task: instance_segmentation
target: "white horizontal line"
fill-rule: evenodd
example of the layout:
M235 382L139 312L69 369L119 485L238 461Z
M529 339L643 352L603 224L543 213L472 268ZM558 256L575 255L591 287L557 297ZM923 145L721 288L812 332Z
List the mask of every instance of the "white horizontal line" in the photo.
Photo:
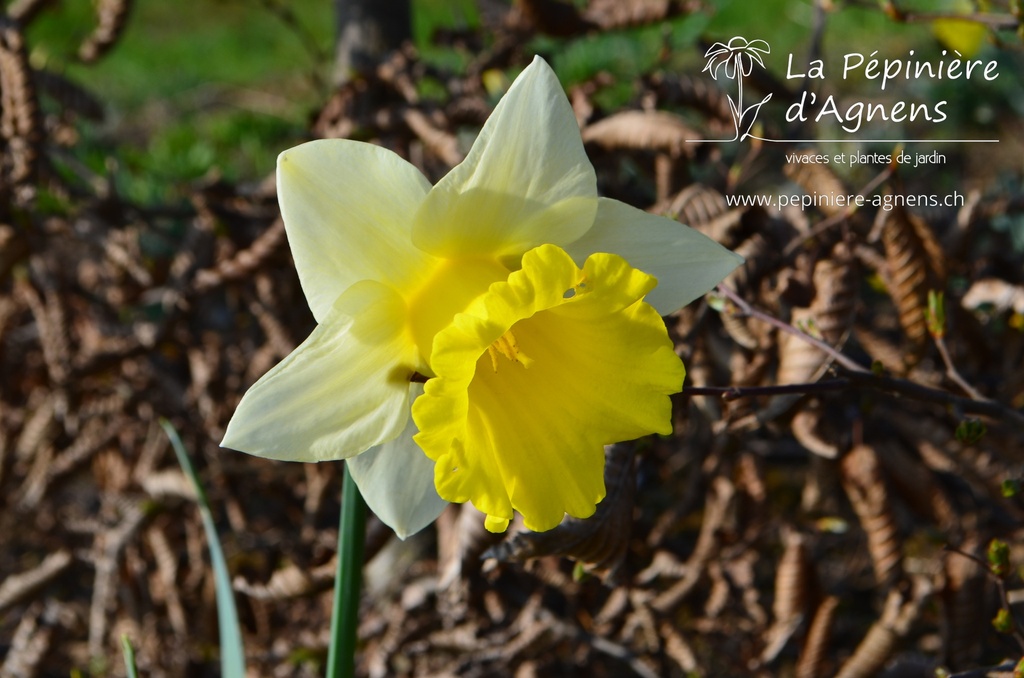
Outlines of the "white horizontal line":
M750 135L749 138L775 143L889 143L893 144L906 143L928 143L932 144L955 143L999 143L1000 139L949 139L929 140L907 139L768 139ZM737 140L689 139L685 142L702 143L731 143Z

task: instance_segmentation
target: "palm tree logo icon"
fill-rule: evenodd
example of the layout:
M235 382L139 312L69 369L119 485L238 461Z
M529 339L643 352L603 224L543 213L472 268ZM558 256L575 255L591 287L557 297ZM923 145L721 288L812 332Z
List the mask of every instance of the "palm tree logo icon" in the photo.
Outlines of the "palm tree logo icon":
M761 68L765 68L761 54L770 54L770 47L766 41L760 39L750 40L740 36L731 38L728 43L716 42L705 52L705 57L708 61L702 72L709 72L716 81L720 72L724 72L725 78L737 80L738 94L736 101L732 99L731 95L727 95L736 129L735 136L731 139L718 141L731 141L742 140L752 135L748 132L753 124L760 109L771 97L770 92L763 100L743 109L743 77L751 74L755 61Z

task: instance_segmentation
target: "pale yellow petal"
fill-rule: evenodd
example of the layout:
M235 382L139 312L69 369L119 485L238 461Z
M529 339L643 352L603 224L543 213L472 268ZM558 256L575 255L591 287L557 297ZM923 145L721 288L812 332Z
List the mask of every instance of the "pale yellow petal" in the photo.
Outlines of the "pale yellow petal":
M408 422L410 404L409 383L419 357L406 329L406 304L394 290L378 282L362 281L352 286L338 298L329 314L304 343L246 391L229 424L221 446L268 458L293 461L319 461L349 457L398 437Z
M599 202L599 210L593 227L578 240L564 248L580 264L594 252L610 252L622 256L630 265L654 276L659 283L644 299L663 314L671 313L706 293L743 262L742 258L701 233L672 219L650 214L618 201L602 198Z
M590 227L596 212L596 176L585 153L575 116L557 78L543 59L538 58L518 77L488 120L464 162L452 170L430 192L416 217L413 239L420 248L439 256L487 255L491 257L516 256L541 243L564 244L576 239Z
M407 426L397 438L346 460L351 474L368 506L380 520L393 529L399 538L404 539L420 531L432 523L449 504L438 496L434 484L434 464L412 439L417 429L410 416ZM409 386L412 399L423 392L422 385L414 383Z
M312 141L286 151L279 156L277 173L279 201L291 250L307 301L317 321L321 323L340 294L357 281L367 279L385 283L401 291L418 284L431 268L434 259L412 245L411 230L415 215L431 185L416 168L389 150L361 142L333 139Z

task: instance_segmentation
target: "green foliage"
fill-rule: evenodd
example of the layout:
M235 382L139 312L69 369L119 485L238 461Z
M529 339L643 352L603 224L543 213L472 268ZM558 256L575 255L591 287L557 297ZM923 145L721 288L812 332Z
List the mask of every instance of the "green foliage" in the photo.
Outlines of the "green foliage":
M966 445L973 445L980 441L987 431L986 425L978 419L968 418L961 422L957 427L955 431L956 440Z
M589 575L583 562L576 561L573 567L572 577L574 582L581 582L587 579Z
M437 29L471 29L480 26L480 16L475 0L412 0L412 23L413 37L418 49L431 48L434 43L432 38Z
M137 678L137 669L135 659L134 649L127 634L122 634L121 639L123 655L128 678Z
M146 204L171 201L176 186L199 178L214 170L230 180L257 180L273 170L277 152L302 140L308 125L308 113L323 100L323 82L329 67L334 24L330 4L314 0L297 0L281 6L298 22L290 25L269 1L220 0L192 9L159 0L138 0L123 37L96 65L81 64L76 57L78 46L96 24L90 3L59 3L32 22L27 33L32 65L62 74L102 101L108 121L101 125L79 124L81 140L73 150L78 161L102 177L111 172L119 192L129 199ZM48 203L47 209L60 210L60 204ZM108 158L119 159L108 168Z
M214 574L215 590L217 600L218 626L220 639L221 675L227 678L244 678L246 673L246 665L241 633L230 576L207 497L176 429L167 420L161 420L161 425L170 441L180 466L193 487L195 491L201 518L206 535Z
M1008 544L998 539L992 539L987 549L986 556L989 567L993 575L1000 579L1006 578L1011 573L1010 556L1010 552Z
M304 35L297 34L262 3L243 0L221 0L192 7L156 0L137 0L123 38L111 53L93 65L80 64L76 57L78 46L96 23L91 3L73 2L58 3L53 11L45 11L29 26L28 37L34 65L58 70L78 82L87 82L105 102L126 112L136 112L154 100L184 96L213 82L242 87L272 83L281 95L303 94L312 102L315 93L298 73L328 64L317 64L313 53L329 54L334 32L330 3L314 0L295 0L287 4L315 44L309 45Z
M127 145L122 145L115 154L122 160L117 177L120 191L128 198L144 203L166 200L174 197L166 194L179 182L196 180L215 170L230 181L258 178L273 170L279 150L303 141L303 126L300 122L243 110L228 110L209 115L193 115L166 127L143 148Z
M594 97L597 104L608 109L621 106L634 95L632 84L640 76L668 63L672 67L678 67L680 61L690 61L699 55L694 46L711 18L703 12L671 20L662 25L605 33L595 33L570 41L563 41L543 37L535 40L530 49L550 56L552 65L564 85L568 86L591 79L599 73L606 72L614 76L614 83L600 91Z
M935 338L940 339L945 336L946 320L944 302L944 295L941 291L929 290L927 297L926 319L929 332Z
M1013 498L1019 496L1024 485L1021 479L1017 478L1010 478L1003 481L1001 485L1001 493L1004 498Z
M1012 616L1006 608L1000 608L992 622L993 628L1000 633L1011 633L1013 629L1014 624Z

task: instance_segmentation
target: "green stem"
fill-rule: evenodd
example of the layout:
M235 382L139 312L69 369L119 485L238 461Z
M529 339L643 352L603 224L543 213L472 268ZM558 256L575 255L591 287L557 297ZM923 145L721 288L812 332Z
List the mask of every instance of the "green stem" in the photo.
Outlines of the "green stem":
M355 657L366 520L366 505L346 465L344 469L344 476L341 503L338 552L327 673L328 678L353 678L355 668Z

